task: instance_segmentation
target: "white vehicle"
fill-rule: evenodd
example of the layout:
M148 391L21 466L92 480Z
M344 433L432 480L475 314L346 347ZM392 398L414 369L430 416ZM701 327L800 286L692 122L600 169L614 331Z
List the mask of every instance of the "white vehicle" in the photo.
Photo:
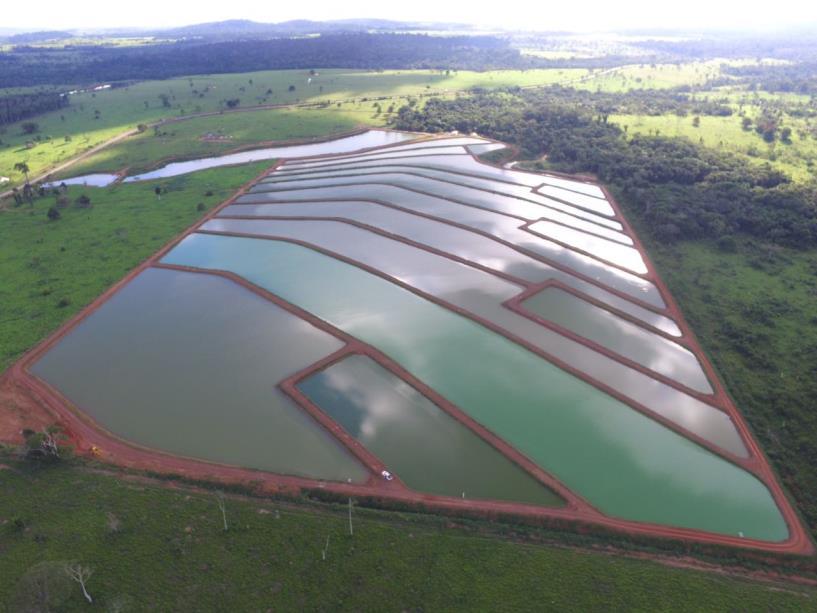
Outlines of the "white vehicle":
M386 470L381 470L381 474L384 479L388 481L393 481L394 477L390 472Z

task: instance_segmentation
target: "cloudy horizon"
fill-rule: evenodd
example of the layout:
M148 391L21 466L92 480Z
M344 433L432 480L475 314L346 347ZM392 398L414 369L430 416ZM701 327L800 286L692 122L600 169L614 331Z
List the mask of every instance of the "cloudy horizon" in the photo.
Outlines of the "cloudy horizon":
M763 5L732 0L716 3L700 0L689 0L681 7L645 0L623 0L616 4L602 0L588 0L577 5L548 8L539 5L532 15L530 3L514 0L495 6L482 6L478 13L463 15L461 7L427 0L416 0L409 6L389 6L370 0L348 0L342 4L317 1L309 5L271 7L269 3L253 0L227 5L205 5L186 2L167 3L156 0L143 0L137 15L110 11L110 4L97 0L76 0L70 4L53 0L42 0L33 14L26 5L10 4L4 11L3 30L63 30L162 29L194 24L239 19L268 23L276 23L298 19L321 21L344 19L384 19L398 21L464 23L495 30L596 32L648 30L727 31L771 31L795 28L802 29L804 24L817 25L817 3L805 9L799 0L778 0L772 13Z

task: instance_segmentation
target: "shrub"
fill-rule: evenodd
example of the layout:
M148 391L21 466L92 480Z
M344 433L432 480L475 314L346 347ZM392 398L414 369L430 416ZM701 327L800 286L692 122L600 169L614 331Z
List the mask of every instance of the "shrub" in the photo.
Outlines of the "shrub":
M55 221L60 219L61 215L58 209L54 205L48 209L47 214L48 220Z

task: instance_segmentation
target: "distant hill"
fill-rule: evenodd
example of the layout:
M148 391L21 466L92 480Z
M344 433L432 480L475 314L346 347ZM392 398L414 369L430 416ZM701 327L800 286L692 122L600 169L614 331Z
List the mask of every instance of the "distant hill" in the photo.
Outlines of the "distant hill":
M20 45L43 42L53 40L63 40L73 38L75 34L65 31L38 31L36 32L29 32L11 35L4 38L4 42L11 44Z
M249 20L234 20L197 24L175 28L161 30L151 33L162 38L256 38L290 36L327 33L377 31L435 30L440 31L455 30L460 31L473 29L473 27L465 24L426 22L403 22L380 19L345 19L330 21L294 20L277 23L262 23Z

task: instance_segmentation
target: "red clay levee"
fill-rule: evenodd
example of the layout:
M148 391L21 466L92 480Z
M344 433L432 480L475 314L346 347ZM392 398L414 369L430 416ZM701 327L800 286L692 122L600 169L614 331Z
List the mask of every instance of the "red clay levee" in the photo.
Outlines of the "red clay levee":
M373 498L448 512L475 514L487 517L521 516L555 526L598 527L637 536L666 538L785 554L814 554L814 545L761 449L612 195L604 188L583 177L511 171L485 163L467 150L468 137L419 137L378 148L290 160L268 169L126 276L10 368L0 380L0 401L11 399L31 415L31 424L42 424L44 410L60 423L79 453L92 453L115 465L204 479L255 484L266 492L322 489L341 495ZM710 452L752 474L767 487L788 528L788 539L774 542L609 517L576 492L381 351L298 306L232 272L163 263L162 258L193 233L225 235L295 243L375 275L486 328L609 395ZM370 472L367 482L359 484L321 481L214 463L147 448L109 432L53 386L30 372L31 367L127 284L149 267L224 277L340 340L342 348L277 383L280 389ZM561 508L509 502L465 499L426 494L411 490L397 475L390 481L381 476L388 466L302 393L297 384L353 354L364 354L405 382L566 502ZM622 368L730 417L748 454L744 458L689 430L529 340L476 313L430 293L381 269L304 238L208 230L201 226L214 219L278 222L341 222L362 231L487 275L520 291L498 306L529 324L539 326ZM694 354L713 392L695 390L665 374L661 374L594 341L526 309L521 302L548 287L558 288L575 299L604 310L666 342L674 343ZM471 260L464 251L448 251L416 234L411 237L377 222L308 212L309 203L340 203L351 200L366 202L383 211L466 232L538 267L561 274L541 282L490 261ZM453 180L434 178L447 189L470 190L471 199L435 194L403 184L399 189L471 211L477 216L494 215L495 226L434 210L387 198L344 197L339 181L365 182L368 174L377 174L377 159L390 167L389 174L402 174L394 168L405 166L406 180L430 180L433 173L451 172ZM607 284L596 272L649 284L661 299L650 301ZM607 254L619 253L630 238L646 272L633 273ZM312 198L308 188L299 192L298 180L322 177L339 194ZM276 182L264 184L262 191L250 191L269 177L296 176L287 171L297 171L297 181L284 181L286 198L275 198ZM269 204L269 211L246 215L222 211L233 204ZM434 154L452 138L459 139L462 155ZM273 212L277 202L304 206L298 216ZM658 329L643 313L672 320L678 329ZM555 225L558 236L545 235L529 226L540 220ZM480 199L481 191L506 200L494 211ZM612 215L592 211L595 199L611 207ZM539 217L518 211L537 211L532 205L544 207ZM429 163L418 158L426 144ZM384 179L374 176L370 183L383 186ZM541 240L551 251L534 247ZM478 186L494 180L496 188ZM511 237L518 235L525 244L516 244ZM558 257L560 250L570 255L566 259ZM511 228L511 234L497 228Z

